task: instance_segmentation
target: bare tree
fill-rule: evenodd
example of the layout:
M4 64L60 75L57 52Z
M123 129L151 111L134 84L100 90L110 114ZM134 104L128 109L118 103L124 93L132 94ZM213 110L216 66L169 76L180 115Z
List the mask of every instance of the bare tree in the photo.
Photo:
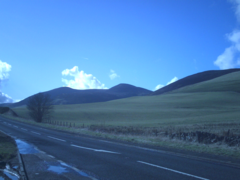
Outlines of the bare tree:
M54 109L53 106L53 102L49 95L48 94L38 93L30 98L27 104L27 109L29 110L29 114L31 118L37 122L41 122L45 119L49 119L52 117L52 113Z

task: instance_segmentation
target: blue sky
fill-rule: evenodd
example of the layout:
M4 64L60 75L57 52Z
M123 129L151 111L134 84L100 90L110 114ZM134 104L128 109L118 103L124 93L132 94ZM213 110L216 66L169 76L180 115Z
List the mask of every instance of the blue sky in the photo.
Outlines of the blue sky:
M239 68L240 34L239 26L240 18L240 0L234 0L143 0L54 0L14 1L0 0L0 73L1 85L0 102L9 102L21 100L31 95L63 86L67 86L78 89L100 88L110 88L120 83L126 83L152 90L159 88L169 83L192 74L208 70L214 70L234 68Z

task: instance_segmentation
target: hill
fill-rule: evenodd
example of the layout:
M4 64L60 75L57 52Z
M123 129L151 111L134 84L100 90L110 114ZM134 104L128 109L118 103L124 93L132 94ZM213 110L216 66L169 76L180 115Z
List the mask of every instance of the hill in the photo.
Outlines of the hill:
M240 71L235 72L220 76L214 79L187 86L171 92L160 95L150 96L137 96L105 102L82 104L56 105L55 107L54 120L63 121L74 122L79 125L97 125L101 124L117 126L147 126L156 127L169 125L171 126L175 125L180 126L185 125L204 124L239 123L240 109L239 103L240 101ZM27 111L24 107L13 108L20 116L28 118ZM119 86L112 89L115 92L124 87Z
M187 86L171 91L170 93L186 93L205 92L223 92L227 91L232 92L236 92L240 93L240 71L235 72L231 73L212 79L213 80L210 80L206 81Z
M127 84L120 84L118 85L113 87L109 89L98 89L78 90L67 87L62 87L48 91L42 93L44 93L49 94L54 101L54 105L69 104L80 104L84 103L103 102L118 99L130 97L135 96L143 96L152 93L152 91L142 88ZM13 107L24 106L28 101L28 100L31 96L19 102L8 105L9 107Z
M57 105L54 106L55 109L53 121L70 122L74 122L79 125L85 124L86 125L99 125L101 124L119 126L147 126L156 127L168 125L187 125L198 124L221 123L229 123L237 121L240 115L240 105L239 107L240 98L239 93L231 92L198 92L194 93L168 93L158 96L138 96L127 98L104 102L81 104ZM12 109L21 117L29 118L25 107L17 107Z
M240 71L239 67L238 69L217 70L213 70L207 71L202 72L188 76L177 81L151 93L151 95L158 95L172 91L183 87L195 84L209 80L225 75L231 73L235 72Z

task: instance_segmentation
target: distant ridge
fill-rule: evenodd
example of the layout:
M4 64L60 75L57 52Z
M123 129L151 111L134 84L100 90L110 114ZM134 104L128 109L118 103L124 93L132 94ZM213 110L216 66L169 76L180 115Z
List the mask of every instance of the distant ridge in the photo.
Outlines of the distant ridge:
M240 71L240 69L238 68L234 69L220 70L214 70L206 71L191 75L181 79L160 89L155 91L149 95L158 95L172 91L180 88L198 83L216 78L224 75L238 71Z
M139 87L134 86L129 84L125 84L124 83L117 85L109 89L109 92L113 93L117 93L115 94L119 93L121 94L128 93L128 95L130 95L135 96L137 93L138 97L139 95L142 96L147 95L152 92L152 91Z
M54 101L55 106L56 105L65 104L79 104L86 103L103 102L118 99L130 97L135 96L144 96L149 94L153 92L152 91L142 88L127 84L120 84L118 85L113 87L109 89L98 89L78 90L67 87L62 87L54 89L49 91L43 92L44 93L49 94ZM26 105L26 104L31 96L21 101L16 103L8 104L8 107L16 107ZM6 103L2 105L6 106Z
M240 93L240 71L236 71L216 78L191 85L187 86L171 91L171 93L187 93L206 92L225 92Z

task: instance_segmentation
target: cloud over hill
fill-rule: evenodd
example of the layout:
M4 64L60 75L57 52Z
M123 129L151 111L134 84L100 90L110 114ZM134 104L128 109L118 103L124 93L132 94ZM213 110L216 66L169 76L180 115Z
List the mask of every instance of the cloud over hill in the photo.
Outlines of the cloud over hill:
M114 70L110 70L110 72L109 76L112 81L114 79L121 76L118 75L117 74Z
M2 62L0 59L0 87L2 83L2 81L3 81L7 79L8 79L9 75L10 70L11 72L11 65L5 62ZM0 89L0 103L12 103L13 101L13 99L8 95L2 92L1 91Z
M226 35L227 41L228 39L231 43L231 46L227 47L222 54L218 56L216 60L214 61L214 65L218 66L221 69L227 69L234 68L238 66L240 66L240 30L238 29L239 30L235 30L231 33ZM229 1L232 2L234 4L235 8L235 12L238 22L240 22L240 0L233 0Z
M78 66L75 66L71 69L66 69L62 71L62 75L65 76L70 76L74 77L74 80L69 80L62 78L62 82L63 82L68 86L66 87L70 87L74 89L107 89L103 83L102 83L95 77L91 74L84 73L84 71L80 71L78 70Z
M177 81L178 79L179 78L175 77L169 81L166 85L168 85L172 83ZM165 86L165 85L160 84L156 86L154 90L155 91Z

